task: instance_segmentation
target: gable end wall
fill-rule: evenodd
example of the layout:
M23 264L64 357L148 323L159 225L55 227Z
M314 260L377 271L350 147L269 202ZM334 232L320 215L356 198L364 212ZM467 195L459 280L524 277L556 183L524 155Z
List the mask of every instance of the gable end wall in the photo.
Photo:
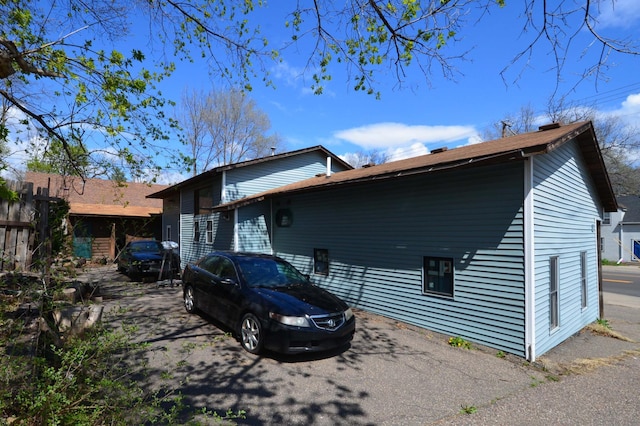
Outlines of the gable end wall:
M575 142L569 142L548 154L534 157L534 183L535 300L536 346L536 355L541 355L566 339L597 318L599 310L598 303L598 269L596 221L600 218L598 200L591 178L586 174L586 167ZM559 256L559 326L551 331L549 316L549 260L550 256ZM587 306L584 310L581 306L581 285L580 254L586 250L588 262L587 278L588 282Z

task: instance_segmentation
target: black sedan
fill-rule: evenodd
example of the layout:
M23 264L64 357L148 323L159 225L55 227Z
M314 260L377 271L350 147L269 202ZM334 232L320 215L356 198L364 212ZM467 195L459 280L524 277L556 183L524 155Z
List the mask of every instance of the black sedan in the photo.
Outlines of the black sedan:
M274 256L248 253L214 252L192 264L188 264L182 273L184 305L187 311L193 313L199 310L211 316L236 332L244 349L253 354L259 353L263 348L282 353L295 353L326 350L345 346L352 340L355 329L355 319L352 311L347 304L331 293L312 284L308 278L284 260Z
M180 263L179 256L170 248L166 248L160 241L152 240L139 240L129 242L117 258L117 267L119 271L124 273L133 279L135 279L145 276L157 277L158 279L162 277L166 278L177 275L180 270ZM160 274L161 269L164 272Z

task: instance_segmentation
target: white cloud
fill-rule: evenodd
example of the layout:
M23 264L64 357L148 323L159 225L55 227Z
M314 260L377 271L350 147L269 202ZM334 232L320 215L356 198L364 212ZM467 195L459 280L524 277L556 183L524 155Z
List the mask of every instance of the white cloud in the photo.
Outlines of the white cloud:
M622 114L633 114L640 113L640 93L632 94L627 96L626 100L622 102Z
M446 143L473 137L478 133L473 126L442 126L408 125L400 123L387 122L358 127L334 132L335 137L352 143L366 149L387 149L391 150L403 149L420 144Z
M387 150L388 157L388 161L395 161L427 154L429 153L429 149L425 147L425 145L421 143L416 143L407 147L403 147L392 149Z
M297 86L298 82L303 78L303 71L302 69L290 66L287 62L283 61L278 63L278 64L270 70L273 77L283 81L288 85L293 87Z
M637 0L616 0L614 1L604 1L598 2L599 14L597 17L597 26L599 29L606 28L628 28L635 24L640 18L640 2Z

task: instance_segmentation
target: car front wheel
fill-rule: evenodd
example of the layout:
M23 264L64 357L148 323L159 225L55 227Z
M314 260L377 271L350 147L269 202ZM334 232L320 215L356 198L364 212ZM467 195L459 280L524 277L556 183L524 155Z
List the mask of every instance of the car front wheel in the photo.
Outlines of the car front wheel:
M263 335L261 323L255 315L248 313L242 318L240 329L240 337L243 348L247 351L253 354L258 354L262 349L264 337Z
M187 286L184 291L184 302L185 308L188 313L195 313L196 311L195 296L194 292L193 287L189 286Z

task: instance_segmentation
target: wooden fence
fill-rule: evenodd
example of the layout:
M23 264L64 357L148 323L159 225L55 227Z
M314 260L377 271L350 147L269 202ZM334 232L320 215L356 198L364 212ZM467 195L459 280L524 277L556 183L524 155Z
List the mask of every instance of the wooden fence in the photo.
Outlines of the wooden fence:
M49 196L48 188L38 188L34 195L33 183L23 182L7 181L8 188L18 193L19 197L17 201L0 200L0 270L31 270L35 260L46 254L43 244L45 239L37 237L47 235L48 225Z

